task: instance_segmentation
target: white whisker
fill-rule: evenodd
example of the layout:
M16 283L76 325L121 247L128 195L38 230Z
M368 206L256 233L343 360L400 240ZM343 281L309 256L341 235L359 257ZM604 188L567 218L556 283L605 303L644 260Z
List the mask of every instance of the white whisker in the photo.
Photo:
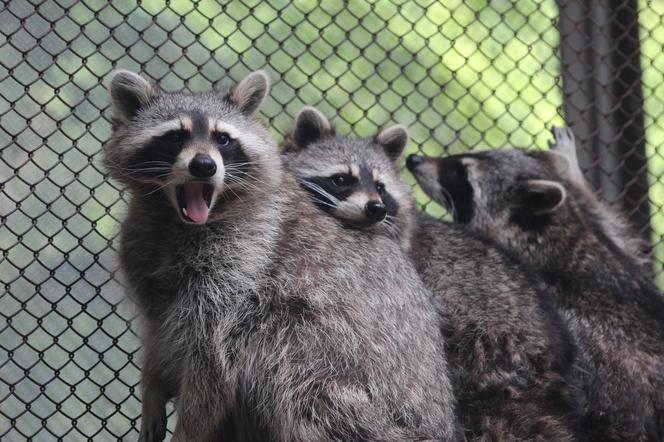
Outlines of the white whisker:
M323 189L323 188L316 184L306 180L300 180L301 184L312 190L321 196L329 200L335 207L339 204L339 200L335 197Z

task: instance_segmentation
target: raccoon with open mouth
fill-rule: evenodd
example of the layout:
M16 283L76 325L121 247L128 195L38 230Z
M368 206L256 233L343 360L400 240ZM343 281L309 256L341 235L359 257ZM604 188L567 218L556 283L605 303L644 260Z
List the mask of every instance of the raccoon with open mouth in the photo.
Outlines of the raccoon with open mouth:
M457 222L497 240L521 260L531 273L538 275L545 282L554 302L567 321L579 344L579 368L575 373L588 398L581 427L589 429L581 440L600 441L664 441L664 298L652 281L650 271L646 270L648 262L638 244L630 238L626 225L591 193L576 162L574 138L570 129L554 129L556 142L550 151L528 152L517 150L488 151L438 158L408 157L407 166L428 195L450 208Z
M284 171L275 143L255 115L269 92L267 76L261 72L252 73L226 93L213 92L198 94L160 92L135 73L118 71L109 86L114 115L112 137L104 148L104 161L110 175L129 189L129 209L120 234L120 263L144 322L142 384L143 413L139 441L160 441L166 436L165 402L176 397L177 420L173 440L311 441L330 440L402 441L421 440L455 440L454 400L447 372L440 330L430 309L429 294L399 247L389 240L371 241L354 231L343 229L326 215L318 212L293 178Z
M574 359L575 345L554 308L536 288L537 282L530 278L517 263L487 240L449 223L438 220L416 211L410 188L399 175L394 165L409 140L408 130L400 124L380 131L371 139L354 139L337 135L326 117L313 107L305 107L298 115L292 131L282 146L285 163L317 205L347 229L355 229L373 242L384 236L395 240L410 254L425 284L432 292L432 298L446 341L446 350L453 384L458 403L457 412L468 440L553 441L573 440L579 398L565 380Z

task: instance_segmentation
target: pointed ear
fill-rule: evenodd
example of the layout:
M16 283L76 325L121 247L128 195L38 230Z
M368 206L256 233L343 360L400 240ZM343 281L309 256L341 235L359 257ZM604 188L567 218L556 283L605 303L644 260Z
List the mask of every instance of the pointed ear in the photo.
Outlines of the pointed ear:
M327 118L319 111L308 105L301 109L296 118L295 126L293 132L293 138L298 148L304 148L313 143L333 134L333 129Z
M584 177L577 156L577 150L574 133L570 128L566 127L559 128L553 127L552 130L554 135L555 141L550 147L550 158L552 158L554 168L560 175L579 185L584 185Z
M147 81L137 74L126 70L119 70L114 72L108 89L113 110L114 118L121 121L127 121L134 117L140 109L147 105L152 98L157 95L156 91Z
M531 214L540 215L553 212L561 206L566 198L566 192L563 186L558 182L547 180L530 179L523 182L519 191L518 202L518 206Z
M269 78L264 71L258 70L250 74L242 80L230 90L226 97L229 101L239 108L240 112L246 116L250 116L256 113L260 108L267 97L269 90Z
M406 126L402 125L396 125L382 130L374 137L374 141L378 144L382 146L386 154L390 159L391 161L395 161L399 158L409 141L409 132Z

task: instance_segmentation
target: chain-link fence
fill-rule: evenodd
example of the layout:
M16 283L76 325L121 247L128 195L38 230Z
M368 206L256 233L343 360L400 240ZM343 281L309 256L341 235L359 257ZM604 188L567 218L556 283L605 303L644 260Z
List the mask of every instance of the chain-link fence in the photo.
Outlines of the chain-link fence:
M618 15L628 24L618 29L615 3L629 7L630 2L561 2L564 15L553 0L461 1L296 2L241 0L225 4L208 1L5 0L0 8L0 438L4 440L136 439L140 419L138 330L131 324L134 308L123 297L113 243L125 206L121 189L106 180L98 152L110 133L106 86L108 75L116 67L139 71L166 90L188 89L194 91L227 86L259 67L267 70L276 84L262 114L278 139L287 131L302 104L314 105L331 117L341 133L372 135L381 126L398 121L411 127L411 148L433 155L472 149L514 146L542 149L551 137L548 128L563 124L565 114L587 145L586 165L602 189L632 163L627 185L649 183L625 207L650 206L653 242L660 271L664 248L664 8L661 2L636 1L632 8L632 27L624 10ZM637 60L636 83L620 75L623 65L615 54ZM622 98L637 96L637 106L621 119ZM442 209L429 203L419 190L416 198L431 212L443 215ZM600 142L619 144L608 163ZM591 81L596 97L574 101ZM623 146L628 128L635 146ZM626 200L620 190L612 194L618 204ZM602 67L611 60L618 73ZM638 109L639 99L645 101L645 114Z

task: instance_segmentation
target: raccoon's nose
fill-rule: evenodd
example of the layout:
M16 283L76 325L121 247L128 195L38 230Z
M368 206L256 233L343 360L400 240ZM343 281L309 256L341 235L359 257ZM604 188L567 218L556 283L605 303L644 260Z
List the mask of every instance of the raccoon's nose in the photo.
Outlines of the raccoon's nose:
M413 168L420 164L422 162L422 158L415 154L412 154L407 157L406 164L409 169Z
M366 214L369 219L376 222L380 221L384 219L387 213L386 207L383 203L379 201L371 200L366 204L365 211Z
M215 174L217 169L215 161L208 155L200 154L196 154L189 164L189 171L192 176L199 178L209 178Z

